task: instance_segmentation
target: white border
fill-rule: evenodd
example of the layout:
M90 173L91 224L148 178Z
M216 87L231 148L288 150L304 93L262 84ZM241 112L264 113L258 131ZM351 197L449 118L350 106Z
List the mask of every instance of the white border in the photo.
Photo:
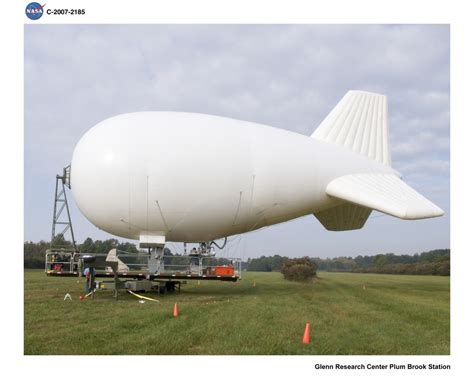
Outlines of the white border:
M217 373L226 373L225 378L266 376L319 377L340 377L348 375L369 377L421 375L435 377L461 377L472 371L470 367L472 352L472 283L470 279L473 266L470 237L473 190L470 164L472 160L472 97L469 90L473 87L473 37L472 13L467 6L448 6L449 2L423 1L332 1L322 2L297 0L291 1L172 1L127 1L119 0L107 2L53 0L47 3L47 7L86 8L87 16L67 17L45 17L35 22L27 20L23 11L28 2L18 1L3 5L3 15L7 23L2 25L3 59L1 72L3 121L1 128L0 149L2 168L1 196L3 200L0 230L5 244L2 253L4 257L15 258L2 277L2 350L3 372L16 376L53 377L66 375L73 378L90 375L113 374L149 376L164 375L175 377L212 377L209 371L199 369L206 367ZM22 270L23 210L23 29L24 23L297 23L450 23L452 39L451 84L452 172L452 239L452 320L451 357L356 356L306 356L196 357L192 356L176 357L164 356L142 357L98 357L23 357L23 293ZM372 371L317 371L312 368L316 364L374 362L443 362L452 364L452 371ZM63 372L68 367L76 367L70 373Z

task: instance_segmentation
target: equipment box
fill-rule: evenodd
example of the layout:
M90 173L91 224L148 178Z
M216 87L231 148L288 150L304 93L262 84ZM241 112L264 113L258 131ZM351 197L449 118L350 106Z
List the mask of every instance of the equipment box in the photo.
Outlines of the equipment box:
M126 288L132 291L150 291L152 287L152 282L148 280L134 280L132 281L127 281L126 284Z
M233 276L234 274L234 267L232 266L216 266L215 269L215 275L220 276Z

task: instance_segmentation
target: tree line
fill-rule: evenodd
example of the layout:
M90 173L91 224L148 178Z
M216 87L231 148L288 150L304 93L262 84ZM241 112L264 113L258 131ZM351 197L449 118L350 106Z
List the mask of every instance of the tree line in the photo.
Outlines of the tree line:
M368 273L407 274L434 275L450 275L450 249L439 249L412 255L405 254L397 255L392 253L351 257L322 258L314 257L309 258L316 266L319 271L334 271ZM136 253L140 251L135 244L128 242L121 242L116 239L98 240L87 238L78 247L79 251L90 254L106 254L113 248L130 253ZM242 269L249 271L272 272L270 271L280 272L285 263L290 258L274 254L273 256L262 256L258 258L250 258L242 263ZM51 244L44 241L36 242L26 241L24 245L24 268L43 268L46 250L50 248ZM54 245L72 249L72 244L61 237L57 237L58 239L54 241ZM174 255L165 247L165 256L169 256L173 263L178 264L179 254ZM224 258L218 258L220 264L227 264L231 262Z
M405 254L397 255L392 253L384 254L379 254L372 256L365 256L359 255L355 257L315 258L308 258L315 263L320 271L371 273L400 274L427 275L439 275L446 276L450 275L450 249L438 249L412 255ZM284 264L290 258L278 255L272 256L262 256L259 258L249 258L244 266L249 271L261 271L265 272L276 271L280 271Z

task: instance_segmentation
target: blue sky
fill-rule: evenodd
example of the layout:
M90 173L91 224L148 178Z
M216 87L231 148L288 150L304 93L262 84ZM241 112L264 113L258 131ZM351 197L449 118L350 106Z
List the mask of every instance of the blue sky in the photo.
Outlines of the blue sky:
M450 30L446 25L25 25L25 240L48 240L50 236L55 177L70 161L75 144L87 130L103 119L122 113L151 110L165 110L207 113L261 123L309 135L349 89L374 91L388 95L390 136L393 166L403 174L404 180L446 211L445 217L415 221L403 221L374 212L362 230L340 233L328 232L312 215L233 238L222 254L244 257L278 254L292 256L330 256L372 254L381 252L412 253L450 246ZM103 239L112 237L89 223L76 207L71 193L72 213L77 241L81 242L87 237ZM176 243L169 246L173 251L182 247Z

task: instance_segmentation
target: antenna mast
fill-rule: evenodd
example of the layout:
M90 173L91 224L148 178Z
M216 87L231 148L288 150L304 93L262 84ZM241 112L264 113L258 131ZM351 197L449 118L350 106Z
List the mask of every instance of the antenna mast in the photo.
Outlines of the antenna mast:
M75 240L71 218L66 193L66 187L70 189L70 174L71 166L69 165L63 169L63 175L56 175L56 182L54 206L51 239L51 247L66 247L64 246L54 246L57 242L57 237L61 236L64 240L64 234L68 231L70 231L72 243L75 251L77 251L76 241ZM66 217L60 217L65 209ZM57 233L57 229L62 229L61 233Z

